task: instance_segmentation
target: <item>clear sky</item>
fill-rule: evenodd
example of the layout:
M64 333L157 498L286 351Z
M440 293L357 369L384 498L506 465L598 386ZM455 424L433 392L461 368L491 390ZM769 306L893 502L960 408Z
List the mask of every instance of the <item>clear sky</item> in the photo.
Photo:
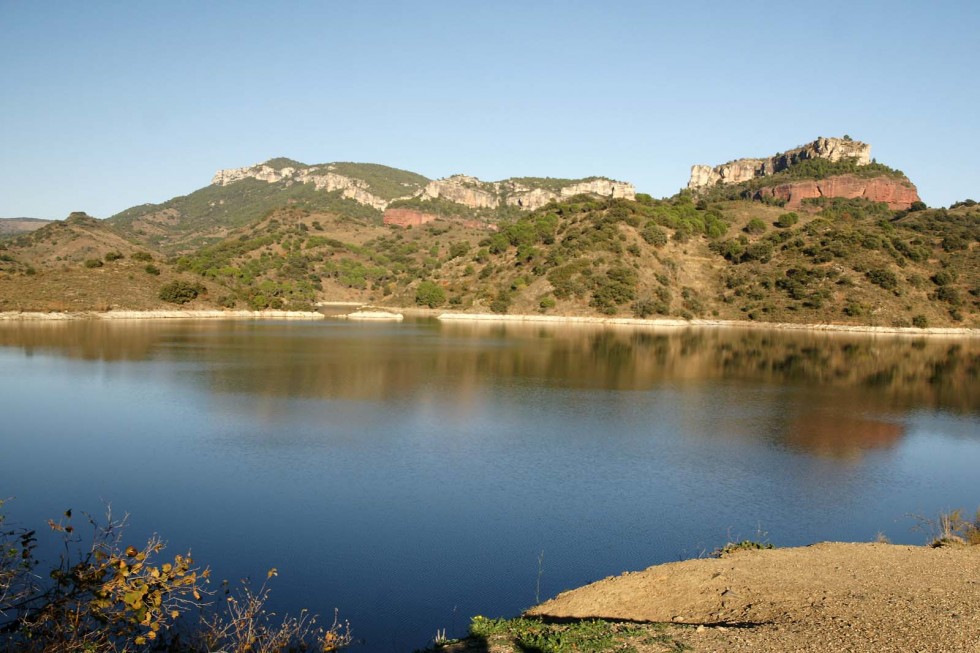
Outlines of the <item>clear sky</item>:
M381 163L437 178L463 172L491 181L512 176L578 177L598 174L633 182L639 191L667 197L686 184L691 165L773 154L819 137L845 135L871 143L876 160L907 172L931 207L980 194L980 1L814 2L494 1L125 2L57 2L0 0L0 217L64 218L75 209L103 218L136 204L162 201L206 186L216 169L244 166L282 155L308 163L347 161Z

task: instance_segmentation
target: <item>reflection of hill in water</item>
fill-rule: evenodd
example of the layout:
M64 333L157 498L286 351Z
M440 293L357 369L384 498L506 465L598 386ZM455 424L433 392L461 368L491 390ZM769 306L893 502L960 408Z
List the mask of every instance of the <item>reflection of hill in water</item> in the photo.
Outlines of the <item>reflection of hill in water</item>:
M193 362L201 373L187 377L207 384L207 391L267 396L371 400L437 401L465 413L467 402L486 401L487 388L496 384L636 391L667 387L688 388L724 383L794 388L779 429L787 445L835 456L846 456L860 449L888 445L901 437L901 426L865 416L934 408L970 415L980 410L980 341L723 329L689 329L665 331L580 326L562 327L536 325L409 322L402 325L300 324L268 324L241 322L91 322L0 324L0 345L30 352L43 351L77 358L110 361L147 360Z
M90 360L116 361L183 360L221 364L211 370L213 389L261 394L372 399L412 395L420 387L448 378L454 388L481 383L488 377L560 387L646 390L668 383L680 384L727 380L851 388L878 409L917 407L972 413L980 407L980 341L723 329L643 330L626 328L560 327L501 324L409 324L405 327L378 327L331 323L314 325L223 322L92 321L0 324L0 346Z
M854 416L839 412L833 414L809 412L801 412L788 426L784 440L787 445L805 450L820 455L838 458L859 457L864 450L878 448L888 448L898 443L904 434L903 424L877 420L866 417Z

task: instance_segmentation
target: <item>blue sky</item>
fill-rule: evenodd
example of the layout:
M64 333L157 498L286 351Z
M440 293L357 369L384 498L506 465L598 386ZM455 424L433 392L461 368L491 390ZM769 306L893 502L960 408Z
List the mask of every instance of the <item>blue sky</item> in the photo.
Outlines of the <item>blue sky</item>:
M162 201L207 185L216 169L242 166L283 155L305 162L352 161L383 163L436 178L462 172L490 180L523 175L563 177L602 175L624 180L657 197L670 195L686 184L691 163L717 164L741 156L765 156L820 137L846 134L871 143L874 158L906 172L933 207L980 194L980 2L726 2L670 3L606 0L602 2L448 2L35 2L0 0L0 217L62 218L75 209L103 218L136 204Z

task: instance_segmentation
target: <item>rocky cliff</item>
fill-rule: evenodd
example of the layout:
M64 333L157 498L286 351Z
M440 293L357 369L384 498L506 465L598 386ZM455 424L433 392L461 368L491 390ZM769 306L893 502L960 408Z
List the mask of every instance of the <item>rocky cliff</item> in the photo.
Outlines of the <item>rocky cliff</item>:
M760 189L753 195L757 200L769 197L784 200L786 208L798 208L804 199L824 197L863 198L876 202L885 202L892 210L908 210L914 202L920 201L916 188L909 182L887 177L862 178L852 175L842 175L819 180L803 180L790 182Z
M635 189L632 184L597 177L577 180L542 178L517 178L494 182L484 182L472 176L456 175L422 184L402 184L396 192L381 197L368 181L348 174L341 174L338 167L346 164L302 165L268 165L280 159L256 165L218 171L211 180L213 186L226 186L248 178L271 183L282 183L287 186L296 183L313 183L317 190L340 191L342 196L378 210L385 210L392 201L410 199L431 200L444 199L471 209L496 209L507 205L527 210L534 210L550 202L585 193L605 197L635 198ZM372 164L353 164L364 168Z
M484 182L474 177L463 175L456 175L431 182L420 193L422 200L443 198L471 208L486 208L493 209L503 206L512 206L527 210L534 210L552 201L558 201L580 194L591 194L604 197L635 199L635 189L632 184L601 178L575 180L516 178L495 182Z
M718 183L727 184L739 183L760 177L769 176L786 169L793 165L809 159L826 159L833 162L849 159L855 159L858 165L868 165L871 161L870 153L871 145L846 138L825 138L821 137L812 142L768 158L744 158L713 167L706 165L693 165L688 188L694 190L713 186Z
M234 169L219 170L212 179L212 185L225 186L243 179L252 178L270 183L284 182L288 185L295 183L313 183L316 189L330 192L340 190L342 196L367 206L382 210L387 206L388 202L370 192L368 183L362 180L338 174L332 171L333 165L298 168L290 167L276 168L263 164Z
M474 177L463 175L453 175L453 176L431 182L422 190L421 199L426 200L442 198L465 206L469 208L497 208L500 204L499 198L493 187L495 185L485 183Z

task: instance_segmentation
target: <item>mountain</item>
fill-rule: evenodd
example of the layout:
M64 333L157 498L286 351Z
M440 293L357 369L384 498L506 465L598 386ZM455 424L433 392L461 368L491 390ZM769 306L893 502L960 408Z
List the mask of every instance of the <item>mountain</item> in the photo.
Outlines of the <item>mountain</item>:
M387 207L415 208L446 217L480 220L487 224L536 208L552 200L585 192L601 195L631 197L635 194L632 185L596 177L578 180L539 178L520 178L488 183L462 175L434 181L415 173L376 164L338 162L310 165L284 158L277 158L252 166L217 171L208 187L160 204L149 204L133 207L109 218L109 223L129 237L169 251L187 251L227 236L231 229L245 225L282 206L333 213L366 223L381 223Z
M32 231L49 224L52 220L47 220L35 218L20 217L18 218L0 218L0 239L7 238Z
M970 199L946 209L928 209L918 200L904 210L862 197L834 196L843 179L906 181L903 174L869 159L870 151L860 142L848 150L819 138L816 145L716 171L719 179L661 200L635 193L631 185L599 177L582 180L518 177L491 183L461 175L433 181L408 172L366 164L307 165L284 159L216 174L211 186L151 208L137 207L101 223L81 214L0 244L0 307L110 306L144 308L164 306L158 291L169 281L182 280L203 290L190 306L308 308L323 300L365 301L396 307L412 306L515 313L735 319L778 322L900 326L980 326L980 205ZM818 183L824 194L792 202L766 189L801 182ZM858 156L817 156L834 150Z
M280 157L251 167L218 171L209 185L185 196L176 197L160 204L146 204L130 208L109 218L108 223L128 237L168 251L186 251L223 238L233 229L253 222L271 211L285 206L341 214L357 220L381 222L380 204L394 193L416 191L429 181L420 175L375 164L340 163L311 166Z

